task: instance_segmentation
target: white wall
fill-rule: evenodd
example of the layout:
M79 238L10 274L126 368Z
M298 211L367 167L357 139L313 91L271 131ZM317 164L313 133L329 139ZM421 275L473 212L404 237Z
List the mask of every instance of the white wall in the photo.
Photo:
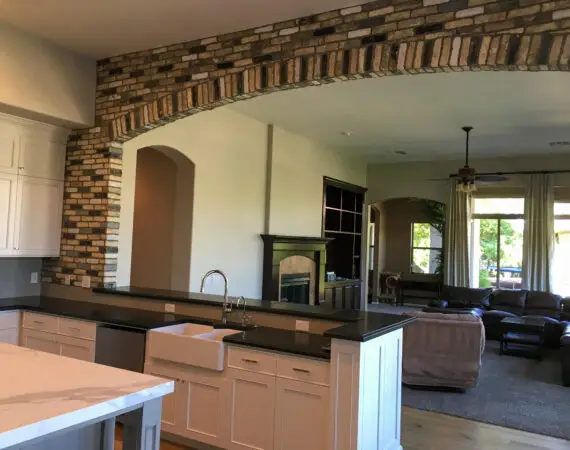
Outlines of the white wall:
M445 178L451 173L455 173L459 167L463 166L464 161L447 161L387 164L376 164L368 166L368 203L376 203L390 198L411 197L417 197L435 200L447 203L449 192L448 182L444 181L430 181L430 179ZM475 160L469 164L480 172L512 171L529 170L555 170L570 169L570 152L563 154L550 154L542 156L517 158L500 158ZM481 190L493 190L523 188L526 177L519 175L517 176L510 176L508 181L487 186L483 186ZM570 187L570 173L555 175L555 186Z
M95 61L73 53L0 22L0 111L37 120L73 127L88 127L93 125L94 121L96 74Z
M123 149L123 168L121 202L121 216L119 248L118 285L128 285L129 281L137 149L150 146L166 146L176 149L188 157L195 165L192 249L190 268L190 291L197 292L200 287L200 280L203 274L213 268L221 269L228 275L230 295L242 295L260 299L262 274L262 241L260 237L264 226L265 177L266 163L266 125L225 108L219 108L213 111L202 113L147 132L125 143ZM206 288L213 293L221 293L221 283L217 279Z
M361 186L366 186L366 164L361 161L344 156L329 149L323 148L307 138L289 132L278 127L274 127L273 154L269 231L270 234L314 236L321 236L323 189L323 175Z

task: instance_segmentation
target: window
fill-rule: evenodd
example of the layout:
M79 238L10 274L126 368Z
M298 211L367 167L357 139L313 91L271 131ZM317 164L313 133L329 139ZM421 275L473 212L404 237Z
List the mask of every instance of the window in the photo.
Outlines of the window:
M412 262L411 273L420 274L436 274L441 273L442 241L442 233L430 223L412 223Z
M555 202L554 209L555 220L554 225L555 239L553 260L552 269L552 289L554 293L565 296L570 295L570 279L568 276L568 262L570 259L570 202Z
M520 289L522 285L522 266L524 222L524 198L475 198L473 202L473 217L471 242L472 268L472 281L473 287L490 287L504 289Z

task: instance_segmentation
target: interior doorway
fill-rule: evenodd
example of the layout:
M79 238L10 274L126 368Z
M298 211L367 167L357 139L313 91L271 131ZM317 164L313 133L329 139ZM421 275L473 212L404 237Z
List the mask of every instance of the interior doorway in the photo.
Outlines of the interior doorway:
M162 146L140 148L137 153L133 229L130 284L137 287L186 291L189 290L193 208L195 167L194 163L177 150Z

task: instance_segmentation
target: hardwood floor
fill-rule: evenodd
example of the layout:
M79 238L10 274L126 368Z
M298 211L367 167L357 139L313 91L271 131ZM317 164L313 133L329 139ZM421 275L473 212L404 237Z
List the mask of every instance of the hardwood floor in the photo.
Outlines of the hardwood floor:
M403 407L402 412L402 445L405 450L542 450L570 450L570 441L563 440L468 420L446 415ZM191 450L186 448L163 441L159 450ZM117 429L115 450L122 450L121 430Z

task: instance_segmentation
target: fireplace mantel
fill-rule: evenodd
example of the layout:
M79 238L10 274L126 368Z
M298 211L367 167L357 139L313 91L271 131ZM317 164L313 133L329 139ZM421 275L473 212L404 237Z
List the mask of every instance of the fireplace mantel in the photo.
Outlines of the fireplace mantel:
M331 238L300 236L293 236L262 234L261 237L264 243L263 264L263 274L262 297L265 300L280 300L280 263L285 259L292 256L304 256L314 261L316 268L316 277L314 285L314 296L317 304L324 299L325 263L326 265L326 244L332 240Z

